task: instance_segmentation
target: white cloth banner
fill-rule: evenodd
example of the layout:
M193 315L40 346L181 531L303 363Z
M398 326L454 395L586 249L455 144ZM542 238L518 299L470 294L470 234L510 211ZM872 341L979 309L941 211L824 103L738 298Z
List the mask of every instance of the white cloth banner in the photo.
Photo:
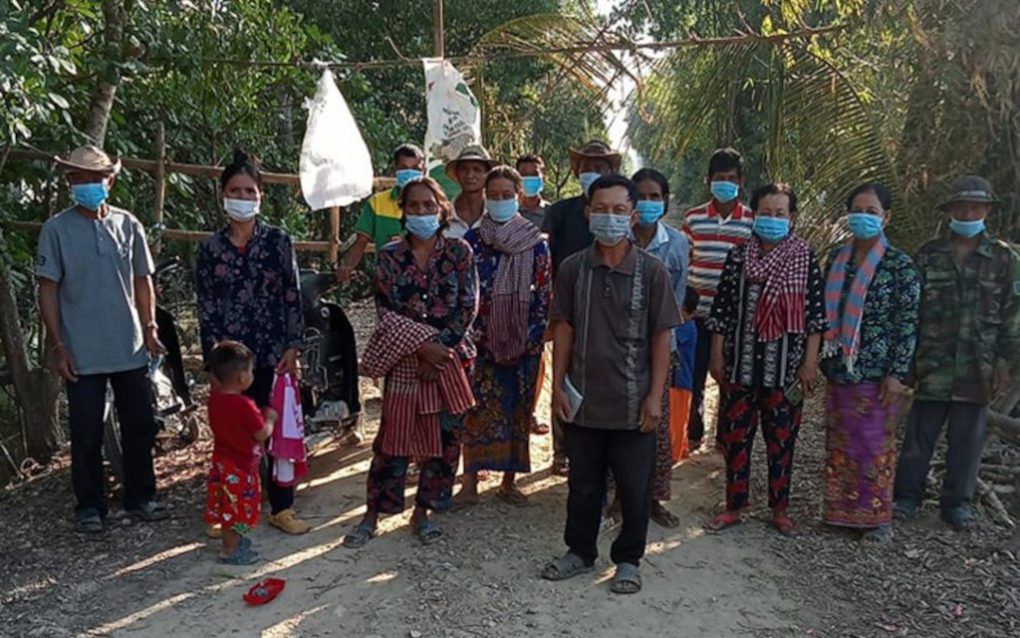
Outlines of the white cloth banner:
M462 74L447 60L440 58L424 58L428 122L425 143L427 155L431 158L441 158L444 162L454 159L466 145L481 144L481 125L479 104L469 88Z
M373 170L370 154L356 123L342 95L336 85L332 72L327 69L322 73L315 96L304 104L309 111L306 132L303 140L300 158L300 181L303 195L310 207L314 210L347 205L371 195L373 191Z

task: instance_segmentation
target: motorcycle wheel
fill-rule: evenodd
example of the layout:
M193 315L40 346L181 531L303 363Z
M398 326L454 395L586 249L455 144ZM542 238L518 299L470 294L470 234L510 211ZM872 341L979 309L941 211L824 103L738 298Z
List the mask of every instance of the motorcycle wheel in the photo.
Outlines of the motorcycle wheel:
M105 459L118 483L123 484L124 474L123 453L121 443L121 428L114 404L112 388L108 387L106 393L104 428L104 439L103 446Z

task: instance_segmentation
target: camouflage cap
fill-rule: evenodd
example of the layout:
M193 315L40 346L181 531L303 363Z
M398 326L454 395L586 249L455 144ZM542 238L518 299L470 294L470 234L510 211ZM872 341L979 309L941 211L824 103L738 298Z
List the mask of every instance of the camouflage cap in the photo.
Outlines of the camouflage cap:
M951 186L951 195L939 205L939 209L944 210L956 202L973 202L994 204L999 201L995 198L990 182L985 178L974 175L966 175L954 179Z

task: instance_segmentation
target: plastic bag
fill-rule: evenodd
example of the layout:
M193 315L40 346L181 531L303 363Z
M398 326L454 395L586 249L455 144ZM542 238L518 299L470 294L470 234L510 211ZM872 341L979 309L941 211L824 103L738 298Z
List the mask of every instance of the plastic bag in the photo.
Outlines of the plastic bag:
M373 172L370 154L356 123L342 95L336 85L332 72L326 69L320 79L315 96L304 104L309 112L307 125L300 156L300 181L303 195L310 207L315 210L337 206L346 206L373 193Z
M307 474L307 464L304 440L303 417L300 401L300 390L298 384L289 374L276 376L269 404L279 415L270 440L269 453L273 458L272 475L274 482L282 486L289 486L294 484Z
M428 122L425 142L427 155L449 161L455 158L466 145L481 144L481 125L479 104L469 88L462 74L447 60L440 58L424 58Z

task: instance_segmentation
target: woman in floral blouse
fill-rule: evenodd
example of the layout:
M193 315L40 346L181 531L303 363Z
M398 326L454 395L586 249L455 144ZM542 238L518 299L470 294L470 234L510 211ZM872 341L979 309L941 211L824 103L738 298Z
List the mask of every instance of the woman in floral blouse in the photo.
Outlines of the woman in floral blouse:
M404 239L387 244L379 253L374 285L377 309L381 318L393 312L435 331L435 338L417 348L418 378L426 383L440 380L443 368L451 363L470 369L477 353L469 332L477 311L477 275L470 246L461 239L443 237L443 231L451 212L451 205L437 182L429 177L409 181L400 192L400 202L406 234ZM409 462L419 462L420 472L411 528L424 544L433 543L441 537L442 531L428 516L428 510L446 511L452 505L452 490L460 452L462 417L444 409L438 413L440 455L427 458L413 458L384 451L388 423L383 423L373 445L373 457L367 476L367 510L363 519L344 539L345 547L356 548L363 546L375 535L379 514L398 514L404 510L404 493ZM411 406L405 411L408 418L415 418L418 412ZM383 392L407 390L392 387L388 381Z
M790 233L798 211L795 192L786 184L770 184L755 192L750 203L755 215L753 239L729 252L706 327L712 332L710 372L721 388L719 422L726 461L726 511L708 523L711 530L721 530L741 522L740 511L748 501L751 453L756 426L760 420L768 456L768 502L772 510L771 525L784 535L795 534L795 525L787 514L794 448L800 424L804 393L812 393L816 384L818 353L826 323L823 301L824 283L816 256L803 240Z
M223 340L239 341L248 347L256 356L254 382L246 393L261 407L268 406L275 373L296 374L304 327L296 259L291 240L283 230L265 223L258 216L263 195L258 161L242 152L237 152L232 163L221 174L222 202L229 224L200 244L196 260L196 287L203 354L207 361L214 345ZM278 485L270 479L267 488L271 509L270 524L288 533L299 534L307 532L311 526L298 518L293 509L294 487Z
M853 239L830 254L826 284L825 301L828 321L822 369L828 379L827 404L827 456L824 519L827 524L866 530L865 538L887 543L892 538L893 486L896 463L895 428L916 343L921 286L918 272L909 255L891 246L883 233L890 216L891 195L883 185L870 183L859 186L847 199L847 221Z
M485 180L486 212L479 227L464 235L474 251L480 286L479 312L472 331L479 354L474 376L474 391L477 407L465 418L463 487L457 498L462 503L478 502L478 473L484 470L503 471L503 482L496 496L510 504L523 506L527 499L515 484L516 473L531 472L529 444L534 401L548 318L551 282L548 244L538 229L519 213L519 202L523 195L523 181L517 171L509 166L498 166L489 171Z

